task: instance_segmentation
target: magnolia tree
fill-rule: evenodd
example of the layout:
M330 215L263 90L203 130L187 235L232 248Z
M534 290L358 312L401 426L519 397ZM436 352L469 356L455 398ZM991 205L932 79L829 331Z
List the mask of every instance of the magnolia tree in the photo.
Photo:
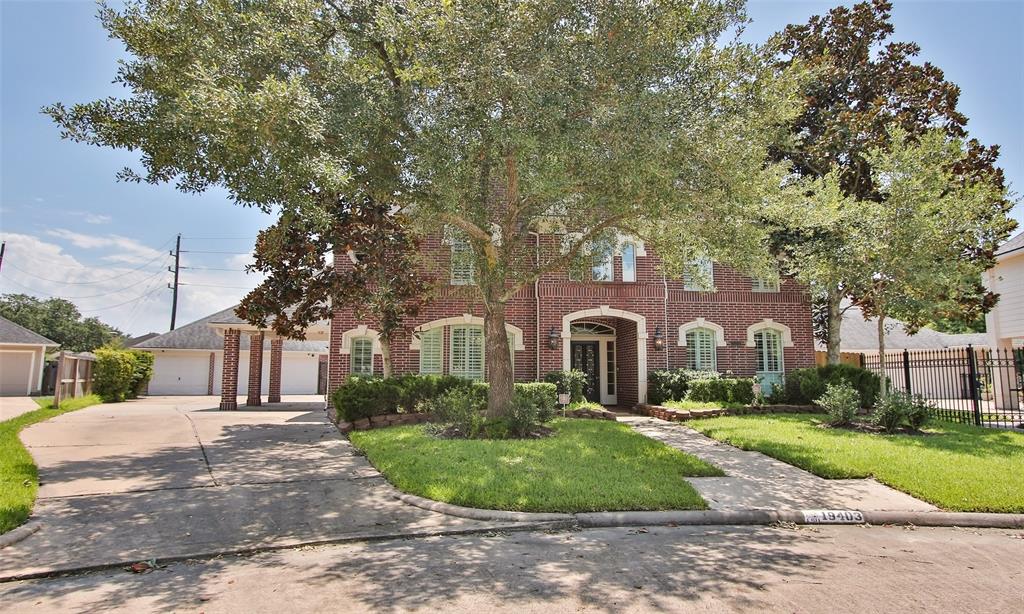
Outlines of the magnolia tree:
M680 2L616 2L592 0L361 2L298 0L227 1L153 0L100 11L103 24L132 54L117 74L130 96L47 110L72 140L141 150L144 172L125 171L122 177L156 183L174 181L184 191L224 185L239 204L283 210L281 235L323 236L344 204L365 197L405 217L418 233L442 233L463 244L476 282L468 291L483 305L490 414L503 414L512 399L512 373L505 329L505 306L516 292L546 272L571 266L620 234L634 235L657 249L669 274L678 274L697 257L714 257L754 273L767 271L766 232L761 213L785 198L783 165L766 163L764 153L795 114L793 76L770 65L771 52L738 43L730 34L745 20L740 0ZM539 234L559 234L561 249L538 250ZM337 252L346 246L319 244ZM254 318L270 315L252 308Z
M803 84L804 106L790 126L791 137L772 148L773 159L791 161L795 175L808 180L827 180L828 189L812 202L824 204L823 211L801 210L780 225L774 241L787 269L810 286L815 299L816 331L827 346L829 363L839 363L842 314L852 304L869 300L859 294L859 280L847 278L851 222L871 216L876 206L886 206L887 193L876 182L878 175L872 165L872 154L889 145L892 124L915 136L939 128L950 138L965 139L967 118L957 109L960 88L946 80L941 69L929 63L913 63L920 49L915 43L890 41L894 31L890 18L891 2L875 0L848 7L840 6L801 25L790 25L776 37L781 69L800 63L815 75ZM999 190L981 213L988 224L988 233L956 242L963 249L958 256L984 268L993 264L995 246L1011 232L1015 224L1007 215L1014 204ZM1003 188L1002 171L994 165L999 151L972 140L963 142L952 173L964 181L984 180ZM930 300L944 299L944 317L968 320L992 307L995 299L976 278L964 279L958 289L948 288ZM886 244L875 243L880 252Z

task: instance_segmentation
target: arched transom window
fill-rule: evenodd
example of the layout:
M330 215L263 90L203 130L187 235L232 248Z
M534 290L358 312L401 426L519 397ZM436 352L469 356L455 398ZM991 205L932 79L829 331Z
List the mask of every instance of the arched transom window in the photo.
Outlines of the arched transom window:
M609 326L603 324L587 322L582 322L578 323L574 323L570 325L570 332L574 335L615 335L616 331Z

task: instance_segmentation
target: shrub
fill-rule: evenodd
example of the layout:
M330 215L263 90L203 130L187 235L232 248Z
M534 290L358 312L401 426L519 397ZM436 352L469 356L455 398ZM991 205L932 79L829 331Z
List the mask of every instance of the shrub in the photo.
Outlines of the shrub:
M823 395L828 385L845 383L857 391L860 399L861 407L870 407L874 405L879 393L880 379L878 375L866 369L851 365L841 364L793 370L787 374L783 393L777 396L773 395L773 400L798 404L810 404Z
M913 400L909 395L897 391L893 391L878 403L873 414L873 419L876 425L880 426L887 432L893 432L898 429L910 413L913 408Z
M430 375L410 374L391 378L401 389L398 406L401 410L407 413L415 412L422 402L439 396L454 388L465 388L471 385L469 381L461 377L449 375Z
M128 398L136 398L144 393L153 374L153 369L155 357L152 353L139 350L127 350L132 356L134 361L134 365Z
M719 373L712 371L701 371L682 369L674 369L670 370L656 370L648 373L648 403L659 404L672 400L681 400L686 398L690 382L721 378Z
M467 394L468 388L454 388L425 403L435 422L453 427L465 438L475 438L481 433L485 423L484 417L482 413L486 406L486 394L481 402L480 394Z
M342 386L335 390L332 396L332 403L340 418L350 422L377 415L381 415L394 412L397 408L403 393L403 386L394 378L382 378L358 376L354 375L348 378Z
M544 378L545 382L556 385L557 394L570 394L570 403L576 403L584 400L584 387L587 380L586 375L583 371L577 370L569 371L555 371L547 373Z
M925 400L923 396L919 395L914 395L911 402L911 406L907 412L906 419L909 426L915 430L920 430L927 422L930 418L933 407L930 403Z
M697 402L727 402L748 405L754 400L753 385L753 378L718 378L693 380L689 382L689 390L685 399Z
M513 405L518 401L527 401L536 408L535 421L543 423L549 421L554 417L557 405L557 389L554 383L515 383Z
M850 424L860 405L860 397L858 392L851 386L845 383L839 384L827 384L825 391L816 401L819 406L826 410L829 415L829 424L833 426L845 426Z
M134 390L133 385L136 368L137 360L131 351L102 346L95 351L96 359L93 368L93 391L103 398L104 402L121 402Z
M508 436L517 437L523 437L529 434L531 428L541 422L539 408L531 395L523 394L516 394L513 399L507 415L497 422L502 422L507 426ZM553 406L551 413L553 416Z
M575 403L567 407L567 411L590 410L604 410L604 408L601 404L594 402L585 400L578 403Z

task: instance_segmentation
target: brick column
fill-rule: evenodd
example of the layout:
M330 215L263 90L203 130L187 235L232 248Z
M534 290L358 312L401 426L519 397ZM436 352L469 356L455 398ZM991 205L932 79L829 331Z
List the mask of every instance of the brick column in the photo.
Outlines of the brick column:
M237 391L240 331L236 329L229 329L224 332L222 375L222 388L220 410L237 410Z
M279 338L271 339L270 369L269 376L269 386L268 403L279 403L281 400L281 379L282 357L283 339Z
M261 395L262 365L264 338L264 331L250 334L250 350L249 369L248 386L246 406L261 406Z
M207 395L213 395L214 388L215 374L215 352L211 352L209 356L208 377L208 386Z

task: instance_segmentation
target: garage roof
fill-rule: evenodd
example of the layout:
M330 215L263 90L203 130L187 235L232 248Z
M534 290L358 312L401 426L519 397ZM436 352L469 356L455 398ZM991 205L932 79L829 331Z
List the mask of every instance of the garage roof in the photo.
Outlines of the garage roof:
M0 343L52 346L58 346L59 344L43 336L0 316Z
M141 342L133 347L140 349L192 349L219 350L223 349L223 338L210 324L215 323L230 322L237 318L234 313L235 306L200 319L171 331ZM327 342L290 340L286 339L283 344L283 351L327 352ZM240 350L249 350L249 335L241 334ZM267 339L264 347L269 348L270 343Z
M928 328L921 328L914 335L909 334L901 321L893 319L886 319L886 350L931 350L966 347L967 345L986 346L988 342L986 333L952 334L944 333ZM851 306L843 315L841 334L841 352L862 352L878 351L877 318L865 319L859 308ZM816 350L825 351L825 347L820 341L816 341Z

